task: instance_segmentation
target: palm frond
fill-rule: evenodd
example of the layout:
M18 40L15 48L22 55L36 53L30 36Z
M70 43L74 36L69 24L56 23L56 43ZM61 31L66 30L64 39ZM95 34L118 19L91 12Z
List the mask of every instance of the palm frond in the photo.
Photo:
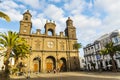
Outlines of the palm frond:
M10 17L6 14L0 11L0 17L5 19L6 21L10 22Z

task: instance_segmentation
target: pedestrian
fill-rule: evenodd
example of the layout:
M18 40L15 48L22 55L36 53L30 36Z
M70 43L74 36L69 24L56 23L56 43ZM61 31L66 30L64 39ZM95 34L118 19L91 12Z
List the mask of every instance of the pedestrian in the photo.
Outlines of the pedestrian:
M57 72L59 72L59 68L57 68Z
M56 69L54 69L54 75L56 73Z
M4 70L4 66L2 66L2 72Z

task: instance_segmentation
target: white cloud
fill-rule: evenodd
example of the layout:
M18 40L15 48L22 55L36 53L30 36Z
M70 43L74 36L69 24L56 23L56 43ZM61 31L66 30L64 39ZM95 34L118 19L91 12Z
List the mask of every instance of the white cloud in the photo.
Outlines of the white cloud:
M64 11L60 8L56 7L57 6L50 4L52 5L48 5L46 9L45 7L44 13L45 17L46 15L47 17L52 19L53 20L60 20L58 19L63 18Z
M0 28L0 32L6 32L8 30L4 28Z
M39 8L40 6L40 1L38 0L16 0L21 2L34 8Z
M119 9L120 1L120 0L96 0L95 3L95 7L99 8L97 9L103 10L109 13L109 14L114 13L115 13L117 12L115 11L120 12L120 7Z
M101 31L101 27L100 27L102 24L101 20L99 18L95 17L91 17L83 15L76 15L72 17L74 25L75 25L77 31L77 35L79 42L80 42L84 45L85 45L92 42L93 41L97 38L98 38L98 36L102 33L98 32Z
M79 14L87 7L84 5L87 5L85 1L84 0L80 0L76 1L77 0L70 0L72 1L67 1L69 2L65 3L63 8L68 11L69 11L69 14L75 14L73 15L78 14Z
M2 11L8 15L9 15L9 16L11 19L11 21L20 21L22 18L22 14L20 12L20 9L25 9L25 6L23 5L19 5L13 1L11 0L12 1L8 0L3 1L1 4L0 2L1 11ZM18 8L19 10L17 10Z
M38 12L32 11L34 12L31 11L33 15L32 20L34 28L35 27L39 29L45 28L44 27L44 26L46 22L46 20L50 21L46 18L48 18L53 21L55 21L55 23L57 27L56 28L56 32L61 31L63 27L66 27L62 25L66 24L65 23L65 18L63 16L63 10L62 9L55 6L56 5L49 4L48 7L45 8L43 12L44 13L35 14Z
M105 14L105 16L102 21L103 21L101 28L104 30L102 32L104 33L108 31L110 31L108 32L112 31L116 29L119 29L120 23L120 7L119 9L120 4L120 0L96 0L95 2L95 6L93 7L95 7L97 12L101 14L98 15L102 16L103 15L104 16ZM101 13L103 12L106 14Z
M6 0L0 3L0 5L1 9L4 10L17 9L17 8L20 9L25 9L25 6L21 4L18 5L18 4L11 0Z
M57 34L61 31L65 31L62 29L65 28L66 23L64 22L66 22L66 18L64 16L64 12L62 8L58 8L58 7L52 4L49 4L48 7L46 7L43 13L44 15L44 17L46 17L54 21L55 21L56 26L56 30Z
M57 2L61 2L61 0L49 0L49 1L59 3Z
M6 0L8 1L3 1L0 6L1 7L5 9L16 8L20 7L15 3L16 2L10 1ZM8 4L9 4L9 5L8 6Z
M10 17L12 22L13 21L20 21L22 18L22 14L18 11L14 9L9 10L11 11L6 11L6 12Z
M75 15L73 16L74 22L76 27L87 28L92 27L93 28L97 28L97 26L101 25L101 20L99 18L95 17L91 17L83 15Z
M44 25L46 20L44 18L40 18L36 17L38 18L32 18L33 27L37 28L35 29L40 29L44 28Z
M84 44L84 46L87 44L92 42L104 34L120 28L119 25L120 27L120 10L119 6L120 4L120 0L95 0L97 1L93 4L95 5L91 5L95 8L95 12L94 10L93 14L96 14L90 17L86 15L80 14L73 16L74 22L76 24L74 24L77 28L78 40ZM102 17L104 18L101 18Z

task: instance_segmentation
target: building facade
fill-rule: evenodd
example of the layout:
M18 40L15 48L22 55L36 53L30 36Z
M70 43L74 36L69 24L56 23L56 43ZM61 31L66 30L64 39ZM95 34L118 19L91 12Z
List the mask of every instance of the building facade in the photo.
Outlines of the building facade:
M80 70L83 71L85 70L85 61L84 57L80 57L79 61L80 59Z
M44 24L45 32L44 34L41 34L41 30L39 29L36 30L36 33L31 33L32 28L32 24L31 20L32 16L29 11L28 9L23 15L23 19L20 21L20 25L19 36L25 39L30 46L31 46L30 53L29 57L23 60L21 59L20 61L25 65L25 69L23 69L23 71L40 72L49 72L55 70L53 69L58 69L60 71L74 71L79 70L80 66L79 65L79 56L78 51L72 46L76 43L77 43L76 33L76 29L73 25L73 21L69 17L66 22L66 27L63 33L61 31L59 35L56 35L56 29L55 31L56 26L55 22L50 21L46 21L46 22L45 26ZM52 34L49 34L50 33Z
M102 36L95 41L91 44L85 45L87 46L83 48L84 50L84 54L86 66L86 69L91 71L93 70L97 70L101 69L106 71L107 70L112 70L111 67L112 69L112 64L110 55L109 54L107 55L102 55L100 54L100 50L104 49L104 46L108 43L112 41L114 44L114 46L119 45L120 45L120 30L116 30L108 34L106 34ZM118 69L120 69L120 54L118 53L117 52L114 56L114 58L117 70Z

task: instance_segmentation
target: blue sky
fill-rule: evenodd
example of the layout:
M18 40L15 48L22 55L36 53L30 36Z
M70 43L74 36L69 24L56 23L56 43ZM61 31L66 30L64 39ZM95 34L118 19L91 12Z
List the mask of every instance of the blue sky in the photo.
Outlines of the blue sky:
M87 45L85 44L91 43L98 38L104 34L111 32L117 29L120 29L120 0L1 0L0 7L0 11L2 11L10 16L11 20L11 22L7 22L3 19L0 18L0 32L5 32L9 30L19 32L19 22L22 18L22 14L27 10L30 10L30 12L32 15L32 19L33 27L32 32L35 32L36 29L41 29L44 34L44 25L46 21L46 20L50 20L55 21L57 28L56 26L56 31L58 35L60 31L64 31L65 27L66 27L66 23L65 23L68 17L72 17L71 18L73 21L74 26L76 27L77 33L78 42L81 43L82 43L83 47ZM81 48L80 53L80 55L83 56L83 52Z

